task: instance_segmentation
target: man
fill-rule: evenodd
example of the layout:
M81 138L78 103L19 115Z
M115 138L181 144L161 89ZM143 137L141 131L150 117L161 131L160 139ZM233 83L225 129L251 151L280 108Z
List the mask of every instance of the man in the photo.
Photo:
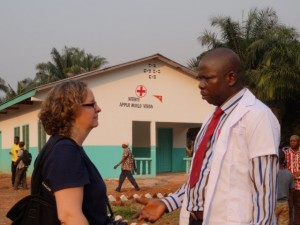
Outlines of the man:
M192 157L194 152L194 142L192 139L190 142L186 147L186 157Z
M11 162L12 160L11 164L12 180L12 187L14 187L15 178L16 174L16 169L17 165L16 162L18 158L19 142L19 138L20 137L16 136L14 138L14 143L12 147L11 146L11 151L9 153L11 156Z
M290 146L289 148L285 150L286 157L287 169L293 174L295 189L290 200L290 224L296 225L300 225L300 152L299 148L300 144L300 137L297 135L292 135L290 138Z
M142 211L137 215L138 219L153 222L160 218L166 212L170 212L182 206L183 198L185 208L189 213L189 221L180 223L186 225L211 224L215 225L234 224L276 224L275 208L276 202L276 180L278 169L277 155L280 136L280 127L278 121L270 109L256 98L243 84L244 71L238 55L228 48L217 48L206 53L200 61L198 78L200 92L202 96L208 103L217 106L213 113L203 124L196 138L191 173L188 181L173 194L160 200L149 200L141 199L137 201L145 205Z
M284 151L280 150L279 153L279 162L278 183L278 187L277 198L276 211L277 225L288 225L289 223L289 203L288 201L291 195L291 194L294 190L294 181L292 173L288 170L285 167L286 162L285 155Z
M130 149L129 148L129 143L127 142L123 142L122 147L123 149L123 153L122 158L120 162L114 166L114 170L115 169L120 165L122 164L121 170L122 169L119 179L119 184L117 188L116 189L117 192L121 192L121 188L123 183L126 178L126 176L134 187L138 192L140 189L134 178L132 174L136 169L133 155Z
M25 148L25 144L23 141L19 142L18 159L16 162L16 172L14 186L14 190L18 190L19 183L20 184L22 184L22 188L25 190L29 188L27 186L26 175L27 167L24 162L23 159L23 155L27 153L24 153L24 151L28 151Z

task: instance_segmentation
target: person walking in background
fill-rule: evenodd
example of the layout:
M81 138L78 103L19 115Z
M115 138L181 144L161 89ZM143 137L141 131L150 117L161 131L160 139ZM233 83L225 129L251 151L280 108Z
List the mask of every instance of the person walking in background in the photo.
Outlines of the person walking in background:
M285 154L284 151L280 150L279 153L279 162L278 183L278 189L277 198L276 211L277 225L288 225L289 223L289 202L290 194L294 189L294 181L293 176L290 171L285 168L286 164Z
M192 157L194 152L194 142L192 139L186 147L186 157Z
M276 193L278 165L278 150L280 139L280 126L277 119L270 109L253 95L243 84L243 80L245 73L242 63L238 55L229 48L217 48L207 52L200 60L198 77L200 93L208 103L216 106L213 113L205 120L195 140L195 151L193 156L189 180L184 184L173 194L162 199L136 199L145 206L136 217L141 221L155 222L166 212L171 212L185 204L184 210L189 213L188 221L180 220L182 225L198 225L261 224L276 225L275 209L276 205Z
M47 134L52 136L59 135L64 137L57 142L44 160L41 172L43 182L52 191L50 192L43 188L41 195L52 201L56 202L58 215L61 224L68 225L103 225L108 223L106 196L106 186L99 172L86 153L82 145L88 135L92 129L98 126L98 115L101 111L90 88L83 82L74 80L70 80L55 85L49 92L42 105L39 117ZM38 157L42 154L45 148L43 148Z
M297 135L292 135L290 138L290 147L285 149L284 151L286 156L286 164L287 168L293 175L295 186L295 190L294 190L290 199L290 224L293 225L300 225L300 148L299 150L300 144L300 137Z
M16 136L14 138L14 143L12 147L11 146L11 151L9 153L11 157L11 164L12 180L12 187L14 187L14 185L16 174L16 166L17 168L16 162L18 158L19 142L19 138L20 137Z
M27 167L22 159L24 154L27 154L23 152L26 151L27 151L24 147L25 145L23 141L19 142L18 159L16 162L16 173L14 185L14 190L18 190L18 187L21 183L24 190L28 189L27 184L26 175Z
M121 190L123 183L127 176L128 179L134 187L138 192L140 189L136 181L133 176L133 173L136 169L133 154L131 150L129 148L129 144L128 142L124 142L122 143L123 153L122 158L120 162L114 166L114 170L115 169L120 165L122 165L121 168L121 173L119 177L119 183L117 188L116 189L117 192L121 192Z

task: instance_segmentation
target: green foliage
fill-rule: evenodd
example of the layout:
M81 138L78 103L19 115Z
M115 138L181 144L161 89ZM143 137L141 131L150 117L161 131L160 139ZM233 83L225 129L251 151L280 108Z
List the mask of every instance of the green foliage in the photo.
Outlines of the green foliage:
M11 99L32 89L40 85L46 84L52 82L70 77L75 75L94 70L100 68L108 63L106 59L102 57L98 56L94 56L91 54L87 53L82 49L71 47L72 48L65 47L60 55L56 48L52 48L51 55L52 61L44 63L39 63L36 67L37 71L36 75L34 79L26 78L18 82L17 86L17 90L15 90L0 77L0 90L5 94L2 98L0 94L0 104Z
M0 79L0 91L5 92L7 92L8 88L6 85L5 79L4 81L1 77Z
M131 222L135 222L137 220L133 219L132 220L132 216L139 212L142 208L142 206L130 200L126 204L125 202L122 206L112 205L112 209L115 215L121 215L123 219L123 220L127 220ZM154 223L150 223L152 224L157 225L178 225L179 223L179 217L180 209L170 213L164 214L159 220Z
M250 10L247 18L241 22L235 21L230 17L211 17L211 26L217 29L218 33L205 30L198 39L203 46L207 46L209 50L219 47L227 47L232 49L239 54L240 58L244 62L246 71L246 84L256 95L260 99L269 105L276 114L282 126L283 136L283 140L291 134L300 132L297 119L290 120L286 120L288 111L284 109L289 108L292 101L294 105L300 105L300 51L299 34L294 28L286 26L280 23L276 12L271 8L267 8L260 10L256 8ZM190 68L197 70L199 62L203 53L189 64ZM299 107L293 107L298 110L296 115L299 115L300 111Z
M132 220L133 215L134 215L139 212L142 208L141 205L138 204L133 202L131 202L126 204L126 203L122 206L113 205L112 208L113 211L115 215L121 215L124 220Z
M51 52L52 62L41 63L37 64L36 68L38 71L36 74L35 82L39 85L51 82L73 76L79 74L97 69L107 64L108 63L105 58L98 56L93 56L92 54L88 54L82 49L71 47L72 48L65 47L62 52L62 54L59 53L56 48L53 48Z

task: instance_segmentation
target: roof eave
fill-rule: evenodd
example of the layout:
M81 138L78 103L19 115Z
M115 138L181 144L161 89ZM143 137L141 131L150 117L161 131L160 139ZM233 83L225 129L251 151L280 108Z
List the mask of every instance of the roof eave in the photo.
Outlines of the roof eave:
M36 89L34 89L21 95L16 97L17 98L12 99L7 102L3 103L5 104L0 105L0 111L1 111L8 108L25 100L34 96L36 92Z

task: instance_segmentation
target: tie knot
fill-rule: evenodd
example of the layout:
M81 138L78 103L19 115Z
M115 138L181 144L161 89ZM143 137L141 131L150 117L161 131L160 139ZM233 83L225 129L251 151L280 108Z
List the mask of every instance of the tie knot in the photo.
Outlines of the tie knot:
M217 118L221 116L224 112L221 108L222 107L218 107L214 113L214 117Z

